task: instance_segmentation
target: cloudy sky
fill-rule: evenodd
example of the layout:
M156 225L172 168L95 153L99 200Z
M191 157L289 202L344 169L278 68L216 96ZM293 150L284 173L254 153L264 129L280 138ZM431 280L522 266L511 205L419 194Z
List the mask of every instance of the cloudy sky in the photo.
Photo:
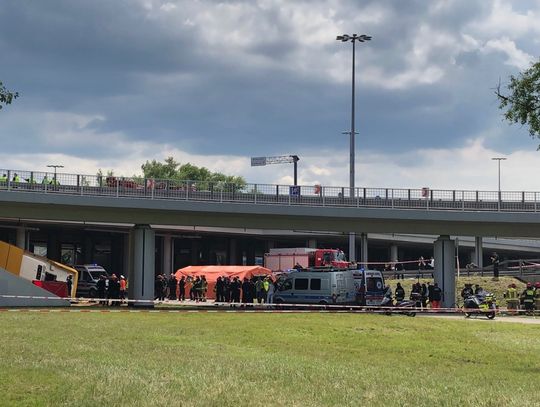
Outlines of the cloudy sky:
M540 0L394 0L320 1L260 0L256 1L84 0L3 0L0 9L0 79L10 89L19 91L20 99L0 111L0 168L45 170L47 164L64 164L65 172L94 174L99 168L127 176L140 172L140 165L148 159L163 159L168 156L214 170L243 176L251 183L292 183L292 164L250 168L250 156L300 155L299 180L300 184L349 185L349 139L341 132L350 130L351 46L334 40L337 34L369 34L374 40L357 46L357 107L356 186L497 190L497 165L490 157L503 156L501 188L508 190L540 190L538 141L528 137L528 129L504 123L493 89L540 57Z

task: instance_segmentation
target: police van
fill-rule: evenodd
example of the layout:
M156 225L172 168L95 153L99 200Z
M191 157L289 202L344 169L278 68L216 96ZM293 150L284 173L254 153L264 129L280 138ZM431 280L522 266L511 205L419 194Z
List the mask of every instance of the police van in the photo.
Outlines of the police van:
M86 264L84 265L77 265L73 266L78 272L77 297L97 298L97 282L103 274L108 280L109 274L103 267L96 264Z
M319 304L323 305L336 304L355 304L357 292L352 270L325 270L307 269L303 270L293 271L281 277L277 283L273 301L277 304Z

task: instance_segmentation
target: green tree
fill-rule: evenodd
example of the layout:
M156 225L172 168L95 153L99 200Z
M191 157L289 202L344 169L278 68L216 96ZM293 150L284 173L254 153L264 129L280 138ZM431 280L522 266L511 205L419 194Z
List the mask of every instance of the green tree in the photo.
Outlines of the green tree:
M7 105L13 103L11 102L19 96L18 92L12 92L5 88L5 87L1 81L0 82L0 109L2 109L3 105Z
M237 188L245 186L246 182L244 178L240 176L227 175L217 172L213 172L204 167L198 167L190 163L182 164L178 162L172 157L168 157L162 163L155 160L147 161L141 167L145 178L166 179L180 181L192 181L199 182L235 184Z
M518 123L529 126L529 135L534 138L540 138L540 60L530 67L516 76L510 76L510 81L507 87L508 94L502 94L499 86L496 92L500 102L500 109L505 110L504 117L511 123Z

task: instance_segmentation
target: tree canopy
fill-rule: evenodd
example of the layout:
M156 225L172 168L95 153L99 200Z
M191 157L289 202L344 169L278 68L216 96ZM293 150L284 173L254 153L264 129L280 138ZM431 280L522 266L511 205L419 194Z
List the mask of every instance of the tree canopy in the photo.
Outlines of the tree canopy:
M540 60L530 67L516 76L510 76L510 81L507 86L508 94L502 94L499 87L496 92L500 102L500 109L505 110L504 117L511 123L518 123L528 126L530 136L534 138L540 138Z
M147 161L141 167L145 178L198 181L219 182L230 183L243 186L246 182L244 178L240 176L227 175L217 172L213 172L204 167L198 167L190 163L182 164L178 162L172 157L168 157L162 163L155 160Z
M5 87L1 81L0 82L0 109L2 109L3 105L7 105L13 103L11 102L19 96L18 92L14 92L10 91Z

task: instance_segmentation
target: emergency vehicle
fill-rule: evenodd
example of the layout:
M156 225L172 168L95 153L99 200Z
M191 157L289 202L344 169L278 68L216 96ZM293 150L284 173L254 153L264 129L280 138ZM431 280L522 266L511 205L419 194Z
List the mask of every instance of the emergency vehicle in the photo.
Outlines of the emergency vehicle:
M293 271L281 277L276 284L276 290L273 300L275 304L318 304L322 305L339 304L355 304L357 296L357 290L352 270L339 270L309 269L306 271Z
M318 267L348 268L349 264L346 260L344 253L338 249L325 249L303 248L279 248L277 249L270 249L269 253L266 253L264 257L264 266L274 272L284 271L292 269L299 264L303 269Z
M352 272L357 292L357 302L359 305L370 306L379 306L384 299L385 287L383 274L377 270L371 270L359 269L357 270L352 270Z

